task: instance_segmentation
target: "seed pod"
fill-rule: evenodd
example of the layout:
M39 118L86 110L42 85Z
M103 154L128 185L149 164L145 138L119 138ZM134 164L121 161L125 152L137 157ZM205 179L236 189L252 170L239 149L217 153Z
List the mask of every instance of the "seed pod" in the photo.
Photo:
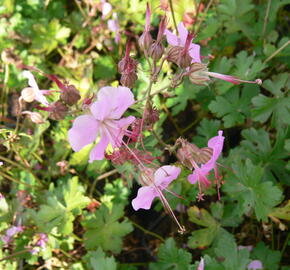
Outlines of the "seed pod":
M144 31L142 35L140 37L138 41L138 43L140 47L143 51L148 51L150 48L153 42L153 40L149 31Z
M164 45L163 47L162 43L158 42L155 42L151 45L149 53L152 58L156 61L160 59L162 56L164 52Z
M65 89L61 91L60 98L62 100L68 105L71 106L77 103L78 101L81 97L79 93L79 92L74 85L68 85Z
M31 87L28 87L24 88L21 92L21 96L23 100L30 103L30 102L34 101L35 97L35 92L33 88Z
M178 65L179 67L184 68L185 68L191 65L192 60L191 56L188 53L183 47L179 46L174 46L170 48L168 52L168 58L167 56L168 61L172 62Z
M49 117L54 120L60 120L64 119L68 111L68 107L60 101L56 101L56 102L50 105Z
M37 112L23 111L22 114L27 114L32 122L38 124L43 124L45 121L40 113Z
M135 72L131 72L130 74L122 74L120 81L123 87L124 86L129 88L133 88L134 84L138 77L137 76Z
M207 82L211 80L210 79L208 75L205 72L208 70L206 65L205 64L197 63L193 63L190 69L190 72L189 77L190 81L194 84L201 85L206 85Z

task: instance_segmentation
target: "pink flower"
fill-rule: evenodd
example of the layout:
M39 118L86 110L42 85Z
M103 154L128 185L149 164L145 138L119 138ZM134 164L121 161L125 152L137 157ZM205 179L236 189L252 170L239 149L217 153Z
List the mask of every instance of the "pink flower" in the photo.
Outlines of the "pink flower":
M11 227L7 229L6 233L3 237L2 235L2 241L3 241L5 246L9 246L7 245L11 242L11 238L18 233L23 231L23 227L21 226L11 226Z
M93 162L95 160L102 160L106 149L109 143L113 147L118 147L122 145L122 139L126 132L127 127L135 120L135 117L129 116L125 118L121 118L125 111L135 102L133 94L128 87L112 87L108 86L100 89L97 95L97 100L89 106L90 112L91 113L79 116L75 119L72 127L68 132L68 136L70 144L74 151L80 151L85 146L94 142L99 137L100 139L96 146L91 150L90 155L89 162Z
M182 22L180 22L178 26L178 29L179 37L170 31L166 29L165 32L165 33L167 40L168 43L173 46L180 46L184 47L185 46L188 35L188 30L187 30ZM192 62L196 62L200 63L201 62L200 57L200 46L196 44L192 43L191 43L189 47L189 54L192 58L193 59Z
M120 41L121 36L120 35L120 28L118 20L118 17L116 13L113 13L113 19L108 20L108 27L111 32L115 33L115 42L117 45Z
M193 184L195 184L198 180L198 182L202 182L207 186L211 185L209 181L206 177L206 176L212 169L216 168L216 162L223 149L224 137L222 136L223 132L224 131L219 131L217 136L216 136L212 138L208 141L208 147L212 149L213 151L211 158L204 164L200 165L202 166L200 167L193 161L194 172L188 176L188 180Z
M204 260L205 259L201 258L199 265L197 269L198 270L204 270Z
M138 189L138 193L136 198L132 200L132 205L135 211L139 210L140 208L148 210L151 206L152 202L156 196L161 198L162 190L167 188L167 187L173 180L177 178L181 171L181 169L175 166L171 166L167 165L168 166L163 166L158 169L154 173L150 169L146 171L141 180L146 185Z
M37 84L33 75L30 71L26 70L22 72L22 74L23 76L28 79L28 83L31 88L30 88L35 100L36 100L45 106L48 106L49 104L47 100L43 94L47 92L47 90L40 90Z
M263 266L261 261L258 260L254 260L248 265L247 269L251 270L262 269L263 269Z
M214 72L204 72L206 75L220 79L234 84L238 85L242 83L248 83L261 85L262 84L262 80L261 79L257 79L254 81L252 81L242 80L234 76L222 74Z
M111 4L105 1L101 1L102 3L102 19L105 19L110 12L111 12L112 8Z

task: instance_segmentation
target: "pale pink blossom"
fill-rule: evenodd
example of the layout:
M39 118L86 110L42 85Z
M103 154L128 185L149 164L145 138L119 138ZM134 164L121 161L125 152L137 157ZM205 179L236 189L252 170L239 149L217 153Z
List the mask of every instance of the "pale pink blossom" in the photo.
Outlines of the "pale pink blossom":
M112 8L111 4L105 1L102 1L102 19L104 19L108 16L106 15L109 15L112 9Z
M90 152L89 162L93 162L95 160L101 160L104 158L105 150L110 143L113 148L122 146L122 137L126 134L128 126L136 119L132 116L121 118L125 111L135 102L133 94L129 88L125 87L113 87L107 86L102 88L101 88L97 94L97 100L89 106L90 113L78 117L74 120L72 128L68 132L69 143L75 152L79 151L85 146L94 142L95 142L98 137L100 139Z
M108 20L108 26L109 30L115 34L115 43L119 43L121 38L120 33L120 26L118 21L118 17L116 13L113 13L113 19Z
M152 203L155 197L162 197L162 190L166 189L169 184L179 176L181 169L175 166L166 165L161 167L154 172L150 171L144 173L142 181L144 185L143 187L139 188L138 193L136 198L132 200L132 206L136 211L142 208L147 210L150 209Z
M263 266L261 261L257 260L253 260L248 266L247 268L248 270L252 270L263 269Z
M2 240L4 244L4 246L8 246L8 245L11 241L11 240L14 236L15 235L18 233L23 231L23 227L21 226L11 226L11 227L7 229L6 233L3 237L2 235Z
M189 33L182 22L180 22L178 26L178 31L179 37L170 31L166 29L165 32L165 33L167 40L168 43L173 46L180 46L184 47L186 43L187 38ZM188 52L192 59L192 62L196 62L200 63L201 62L200 57L200 46L197 44L191 43L189 46L189 50Z
M192 164L194 168L195 169L193 173L189 175L188 180L193 184L194 184L198 181L199 182L203 182L206 186L210 186L210 182L206 177L211 170L216 168L216 162L220 155L222 151L224 142L223 131L219 130L221 131L218 131L218 136L216 136L212 138L208 141L208 147L212 149L213 151L211 158L204 164L200 165L202 166L200 168L193 160Z
M45 96L44 97L44 93L45 93L49 92L46 90L40 90L37 84L33 75L30 71L26 70L22 72L22 74L23 76L28 79L28 83L32 90L33 91L34 99L39 102L45 106L48 106L49 104Z
M199 265L197 269L198 270L204 270L204 265L205 267L204 261L204 260L205 259L201 258Z

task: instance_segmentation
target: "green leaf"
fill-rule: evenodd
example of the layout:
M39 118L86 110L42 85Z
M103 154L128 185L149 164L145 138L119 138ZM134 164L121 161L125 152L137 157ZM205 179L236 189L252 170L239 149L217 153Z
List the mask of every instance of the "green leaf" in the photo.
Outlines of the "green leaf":
M271 213L269 215L273 216L280 219L284 219L290 221L290 200L288 200L287 204L281 207L277 207L273 209Z
M73 223L75 216L80 214L82 209L89 203L89 199L83 195L84 191L81 185L78 184L78 177L74 177L68 180L64 183L59 184L56 189L52 184L45 197L46 204L41 204L38 212L34 212L33 216L37 225L43 231L48 233L55 227L57 227L59 232L65 235L70 234L73 230Z
M173 238L168 238L165 242L164 244L160 245L160 247L157 255L158 259L159 260L155 263L150 263L149 268L151 270L187 270L189 269L192 258L191 254L183 249L181 249L177 248L175 242Z
M109 250L116 253L120 253L122 246L122 238L133 230L132 226L126 219L121 222L117 221L124 216L123 205L114 205L111 211L103 204L95 213L86 215L82 223L87 230L84 235L84 243L87 249L92 249L100 247L104 250Z
M243 270L247 269L246 267L250 261L249 258L249 250L245 249L238 250L238 248L232 235L225 231L224 232L224 233L220 235L217 241L216 246L214 249L214 251L217 257L222 263L221 263L225 268L227 270Z
M237 86L233 88L229 91L223 96L217 96L215 100L210 103L209 109L219 117L222 117L225 127L231 127L237 124L242 124L245 120L245 118L249 116L250 113L249 108L250 102L253 96L255 96L258 92L258 85L244 85L241 91Z
M226 182L224 186L224 191L228 193L228 195L235 198L238 202L241 208L241 214L249 213L251 209L254 209L257 219L260 220L266 221L269 213L271 212L272 208L280 202L282 198L282 192L275 186L269 181L263 181L264 169L259 166L253 165L251 161L247 159L245 164L240 163L240 164L233 166L233 170L236 173L230 177Z
M271 142L269 133L262 129L258 129L250 128L242 131L242 136L246 139L241 142L242 147L235 149L231 152L231 155L241 158L245 159L249 157L254 164L263 164L265 169L265 174L268 179L276 183L277 178L284 183L289 184L289 174L284 169L286 165L285 159L288 157L288 153L284 147L286 139L289 135L289 131L286 129L279 129L274 142Z
M263 83L263 87L269 91L272 95L272 97L267 96L262 94L260 94L252 99L252 104L253 102L254 107L252 111L253 119L262 123L266 122L272 114L272 123L275 127L280 124L284 124L289 125L290 123L290 98L288 94L290 80L289 79L289 74L284 73L274 77L273 81L267 80Z
M199 209L199 208L195 206L188 208L188 212L189 220L199 225L206 227L206 229L201 229L193 231L191 236L189 238L188 243L189 247L194 248L209 246L213 241L217 235L220 231L220 226L218 222L204 209Z
M251 256L254 258L259 260L262 261L263 265L263 269L268 270L275 270L279 269L279 263L281 259L281 252L272 250L268 247L262 242L258 243L252 252Z
M113 256L109 257L107 257L101 248L97 248L99 249L96 251L89 251L83 259L86 261L89 269L98 270L116 270L117 268L117 264Z

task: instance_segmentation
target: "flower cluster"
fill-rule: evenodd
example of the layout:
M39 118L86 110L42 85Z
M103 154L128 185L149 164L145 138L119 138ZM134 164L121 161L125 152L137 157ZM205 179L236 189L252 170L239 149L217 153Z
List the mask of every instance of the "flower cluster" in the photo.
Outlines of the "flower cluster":
M197 198L199 200L204 200L204 191L213 184L209 176L210 172L214 172L214 182L217 188L218 198L220 198L219 190L222 180L217 168L217 161L222 152L224 141L223 131L219 130L217 135L209 140L207 146L200 148L183 138L178 138L174 146L169 146L161 142L168 149L172 149L178 160L177 164L160 166L157 158L152 156L146 149L143 142L143 130L149 130L160 140L154 132L154 125L159 119L159 114L153 103L151 90L153 84L157 82L163 66L166 61L171 65L176 65L177 73L171 79L171 84L163 89L174 88L183 82L184 78L188 77L193 84L206 84L213 77L237 84L244 82L261 84L261 80L251 81L244 81L232 76L209 71L200 53L201 49L200 45L193 43L194 34L189 32L181 21L178 26L176 34L167 29L167 16L162 17L159 26L157 37L153 39L150 32L150 24L151 10L147 3L146 16L146 23L143 32L138 41L139 46L143 51L150 70L149 85L144 98L136 101L132 90L138 77L137 72L138 62L129 54L134 45L132 40L127 41L125 56L118 62L118 70L121 75L120 82L121 86L116 87L110 86L104 86L96 93L92 93L91 97L83 100L80 115L75 118L71 127L68 132L68 140L73 150L77 152L86 147L90 147L89 162L106 158L119 166L126 162L131 162L139 173L139 184L141 184L136 197L132 201L132 206L135 210L151 208L154 198L159 198L167 211L177 223L181 232L185 230L179 223L164 194L165 190L178 197L181 197L169 189L169 185L178 178L183 166L192 171L188 176L188 181L192 184L197 184L199 192ZM38 108L49 112L50 118L57 120L63 119L69 110L69 106L75 105L81 97L74 85L63 84L55 75L42 74L56 83L60 90L60 99L50 104L45 95L52 94L47 90L40 90L30 70L25 70L22 75L28 79L29 88L22 89L21 99L27 102L38 101L43 107ZM141 104L144 100L143 112L141 118L131 115L128 110L132 105ZM111 14L112 6L104 0L101 3L102 19L108 18ZM40 116L35 112L23 111L36 123L42 123ZM117 27L111 20L110 25L117 31ZM204 262L202 258L199 269L203 269ZM43 239L39 246L43 246L45 241ZM75 112L80 111L78 107Z

